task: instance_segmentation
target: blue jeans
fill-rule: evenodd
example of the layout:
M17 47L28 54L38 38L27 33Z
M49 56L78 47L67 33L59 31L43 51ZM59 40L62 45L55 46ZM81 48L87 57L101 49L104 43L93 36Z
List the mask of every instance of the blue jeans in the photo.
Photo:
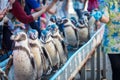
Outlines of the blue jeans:
M79 20L82 16L81 9L74 9L78 17Z

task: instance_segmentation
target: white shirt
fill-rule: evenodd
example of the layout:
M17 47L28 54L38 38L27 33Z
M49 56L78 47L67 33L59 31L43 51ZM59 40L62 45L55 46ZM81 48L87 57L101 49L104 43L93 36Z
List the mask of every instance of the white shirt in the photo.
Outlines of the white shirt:
M46 13L47 25L49 23L50 19L50 17L53 15L47 12ZM47 0L46 2L47 4L51 4L52 2L52 0ZM52 8L52 9L56 9L56 5L55 4Z
M8 4L8 0L0 0L0 10L5 10L3 9L7 8Z
M58 16L63 17L62 7L63 1L58 1L56 4L57 8L57 11L55 15L58 17Z
M4 10L7 6L8 2L8 0L0 0L0 10ZM4 21L2 21L4 20L0 21L0 25L3 25Z

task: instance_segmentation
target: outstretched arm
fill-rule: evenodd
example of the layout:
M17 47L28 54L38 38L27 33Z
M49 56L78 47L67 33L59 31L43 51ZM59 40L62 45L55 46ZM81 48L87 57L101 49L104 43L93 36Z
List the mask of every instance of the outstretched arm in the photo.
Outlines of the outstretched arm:
M53 0L51 4L48 6L47 11L53 7L58 0Z
M40 15L41 17L41 14L45 12L48 6L43 6L41 10L32 14L33 15L27 15L26 13L18 1L16 0L15 3L14 2L12 7L14 8L11 9L11 13L21 22L26 24L32 22L38 18Z

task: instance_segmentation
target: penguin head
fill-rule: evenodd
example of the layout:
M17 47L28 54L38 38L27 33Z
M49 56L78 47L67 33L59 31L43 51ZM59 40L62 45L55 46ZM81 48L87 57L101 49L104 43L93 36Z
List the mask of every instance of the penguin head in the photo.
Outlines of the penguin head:
M70 19L73 24L75 25L77 22L76 18L75 17L71 17Z
M69 21L69 19L65 17L62 18L62 23L65 24Z
M51 24L49 29L53 36L56 32L58 32L59 31L58 26L56 24L52 24L52 26Z
M69 18L63 17L62 20L63 26L64 28L68 26L72 26L70 27L74 26L74 25Z
M81 18L80 19L84 20L85 23L87 23L91 15L90 16L90 12L86 11L81 11Z
M79 23L83 25L85 23L83 18L80 18L78 21Z
M62 24L62 19L59 17L57 17L56 20L56 24L58 25Z
M78 20L78 22L77 26L82 27L87 27L88 25L88 20L86 16L84 16ZM79 25L78 26L78 24L79 24Z
M27 34L23 31L21 30L13 34L10 38L11 40L18 41L23 41L27 39Z
M46 30L42 30L41 34L41 38L39 39L43 40L41 41L45 43L51 40L51 32L45 29Z
M56 17L57 16L53 15L50 17L50 21L54 23L56 22Z
M82 15L89 17L90 17L90 12L86 11L84 11L83 10Z
M38 37L38 31L34 29L32 29L28 31L27 34L29 39L36 40Z

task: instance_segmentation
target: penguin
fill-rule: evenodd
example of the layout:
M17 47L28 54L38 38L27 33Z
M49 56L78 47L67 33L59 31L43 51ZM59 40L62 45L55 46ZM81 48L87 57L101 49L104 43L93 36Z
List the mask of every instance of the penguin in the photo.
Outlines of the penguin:
M89 30L87 26L83 24L78 23L76 26L78 29L79 41L79 45L83 45L85 43L89 40Z
M75 17L71 17L71 21L75 26L77 29L78 34L77 32L78 35L79 45L83 45L84 43L88 41L89 35L88 21L87 16L85 16L85 13L81 15L83 16L77 21Z
M57 20L55 19L57 19L55 15L53 15L50 17L50 21L54 23L56 23Z
M42 48L41 46L43 53L42 55L41 53L41 57L43 68L43 75L47 75L51 74L52 70L52 66L50 65L50 61L48 56L47 53L47 52L43 45L42 44Z
M90 32L88 22L89 17L89 13L87 11L83 11L85 12L82 12L82 16L78 21L76 25L76 26L78 29L79 40L80 42L79 43L83 45L85 43L89 40L90 36L90 34L89 30Z
M35 61L33 55L30 51L30 49L28 45L29 45L28 42L27 34L23 31L19 31L15 33L11 36L11 40L14 40L15 44L13 50L13 54L12 52L13 56L13 62L14 70L13 68L14 72L14 80L35 80L37 75L37 71Z
M64 29L63 27L64 32L64 36L65 42L66 43L70 46L72 46L74 49L74 47L78 48L78 38L77 29L70 20L71 19L66 18L62 18L62 22L60 23L64 24Z
M43 52L38 38L38 34L37 30L33 29L30 29L30 31L29 29L27 33L28 37L28 41L30 46L30 50L34 56L35 62L36 62L37 72L37 79L41 79L41 77L43 73L43 69L41 56Z
M46 30L42 30L40 40L44 48L44 51L48 52L45 54L47 55L49 59L50 65L52 68L59 68L60 64L60 60L58 52L52 37L51 38L51 34L50 31L49 31L45 29Z
M50 28L49 28L52 34L53 35L51 35L55 43L57 49L60 57L60 61L61 65L65 64L65 63L67 60L68 52L67 47L64 42L64 40L60 34L59 31L58 26L55 24L50 25Z

